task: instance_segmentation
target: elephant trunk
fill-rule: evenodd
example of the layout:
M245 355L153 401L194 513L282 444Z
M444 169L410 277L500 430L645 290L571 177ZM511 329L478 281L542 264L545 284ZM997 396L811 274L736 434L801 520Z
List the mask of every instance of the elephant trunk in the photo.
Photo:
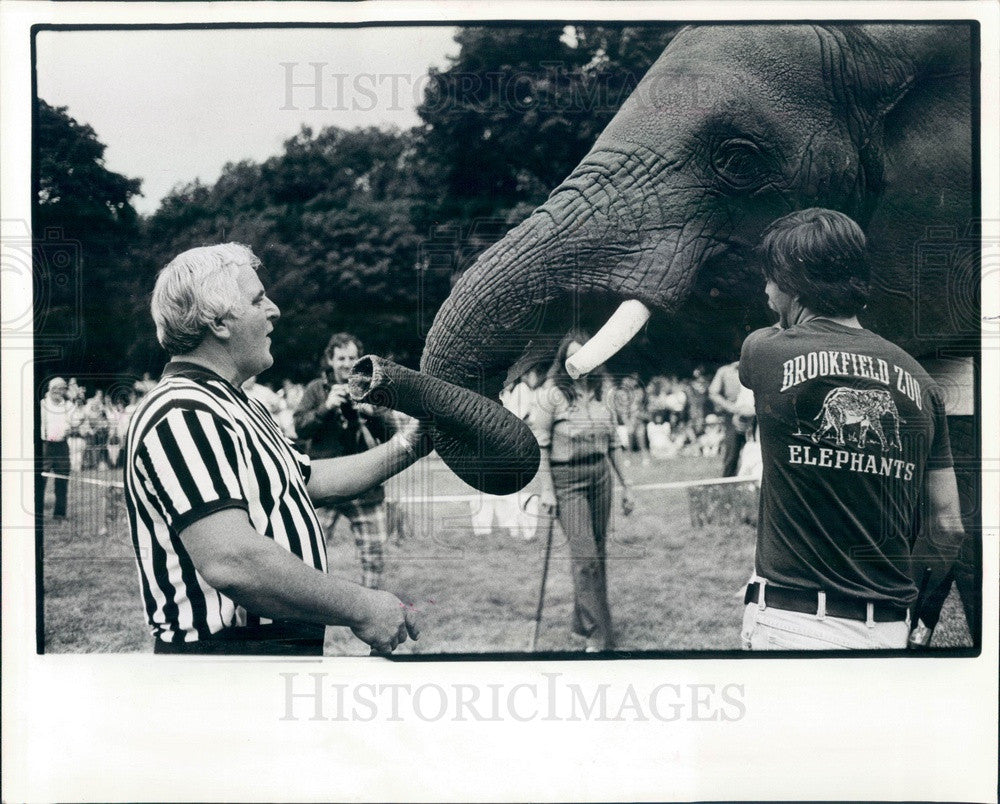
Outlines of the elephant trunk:
M684 227L667 221L658 228L650 225L643 210L629 207L627 191L636 171L631 156L607 152L596 153L556 190L542 207L488 250L464 274L438 312L426 340L420 371L496 400L503 385L531 366L552 358L559 340L572 325L600 328L618 305L627 301L624 311L611 320L626 323L625 329L598 333L595 347L580 351L574 371L585 373L607 360L643 327L652 309L668 310L685 296L691 276L684 266L695 266L699 259L692 253L701 247ZM664 265L674 266L664 274L653 270ZM595 182L607 192L594 193Z
M421 370L479 392L495 399L503 384L506 370L532 340L542 334L541 318L553 310L553 303L565 296L572 281L562 282L561 271L568 267L572 254L556 247L566 245L567 238L555 221L537 213L508 233L506 237L483 253L472 267L465 272L438 312L427 339L421 363Z
M349 381L350 393L355 400L390 408L432 423L432 439L439 456L466 483L489 494L506 495L521 489L534 477L539 465L538 445L531 431L524 422L498 404L477 393L423 373L411 370L384 359L371 355L361 358L355 366Z
M617 320L625 320L631 327L602 340L621 348L644 324L650 313L641 307L669 310L684 297L704 243L695 231L667 219L653 224L646 209L632 207L629 194L638 171L634 155L608 150L594 152L531 216L484 253L461 278L440 309L426 340L421 370L496 398L508 370L529 347L549 346L546 356L551 357L556 343L570 326L582 323L596 330L616 306L626 300L637 302ZM612 352L605 350L595 357L590 368L606 360ZM579 320L590 313L602 315L601 320Z

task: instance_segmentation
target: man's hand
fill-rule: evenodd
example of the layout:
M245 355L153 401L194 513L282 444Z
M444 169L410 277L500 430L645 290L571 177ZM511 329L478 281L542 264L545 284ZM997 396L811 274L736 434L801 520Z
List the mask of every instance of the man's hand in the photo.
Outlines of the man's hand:
M339 407L350 399L348 388L347 384L334 384L330 389L324 404L327 410L331 410Z
M426 456L433 448L428 425L416 418L403 414L397 413L397 431L393 438L398 440L405 448L417 458Z
M554 516L558 507L557 499L553 487L549 484L544 484L539 495L539 504L542 512L547 515Z
M201 518L182 530L180 537L199 573L213 587L250 611L272 619L293 620L351 627L357 636L380 653L389 653L401 642L419 635L413 614L398 598L388 592L367 589L307 566L296 556L253 529L246 511L240 508L226 508Z
M395 596L388 592L370 589L371 601L369 608L369 614L362 625L352 628L352 633L371 647L373 654L388 654L408 638L417 639L419 635L419 629L416 623L414 612Z

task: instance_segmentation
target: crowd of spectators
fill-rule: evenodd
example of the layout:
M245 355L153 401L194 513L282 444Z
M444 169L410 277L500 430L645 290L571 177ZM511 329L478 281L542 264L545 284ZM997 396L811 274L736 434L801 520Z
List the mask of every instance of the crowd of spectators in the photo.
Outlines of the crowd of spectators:
M107 394L101 389L96 389L88 396L88 386L78 383L77 378L70 378L67 384L66 399L70 405L67 415L66 441L69 449L69 463L71 471L78 472L82 470L115 468L120 466L122 449L129 420L138 402L151 386L148 376L135 382L129 390L115 389L115 393Z
M637 457L645 466L652 460L669 459L679 455L723 458L723 476L737 475L737 463L745 443L754 441L755 420L751 393L737 384L730 389L730 376L735 363L714 370L700 364L686 378L673 374L655 376L643 383L638 373L606 378L602 396L616 416L620 441L626 449L626 463ZM501 398L505 405L522 418L528 418L532 395L544 376L535 369L507 388Z
M705 366L697 366L688 377L680 377L675 374L653 376L644 385L636 373L617 379L610 395L619 421L621 439L628 453L637 453L644 464L653 459L667 459L680 455L715 457L722 451L726 430L731 421L732 413L713 401L709 392L713 375ZM753 422L743 422L741 426L752 434Z
M69 468L71 472L117 469L122 465L124 443L130 419L140 400L155 387L156 381L147 373L129 385L117 383L107 392L100 388L91 390L72 376L66 383L65 440L69 453ZM277 392L265 384L256 383L254 377L243 387L247 394L262 401L289 438L296 440L293 415L301 400L305 387L286 378Z
M719 456L731 413L720 409L710 399L709 387L713 374L703 366L697 366L689 376L657 375L643 383L637 373L610 379L603 395L617 416L620 437L628 454L637 456L644 464L653 459L668 459L678 455ZM131 415L141 398L157 384L146 374L129 387L116 386L109 394L98 388L91 393L73 377L68 380L66 396L69 403L67 440L71 471L120 468L124 441ZM298 442L294 419L305 389L303 385L286 378L277 389L252 377L242 386L245 393L263 403L288 438ZM508 405L527 410L532 383L520 383L507 390Z

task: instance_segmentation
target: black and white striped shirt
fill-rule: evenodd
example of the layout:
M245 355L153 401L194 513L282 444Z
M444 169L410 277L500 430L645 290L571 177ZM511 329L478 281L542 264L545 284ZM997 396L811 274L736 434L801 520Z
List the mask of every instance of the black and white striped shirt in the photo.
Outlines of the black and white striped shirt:
M316 569L327 571L324 535L306 490L310 469L309 459L291 446L264 406L206 368L189 363L170 362L156 388L143 400L130 421L126 445L125 496L145 610L155 638L168 642L195 642L232 627L263 625L270 621L247 612L216 590L197 571L179 535L192 522L225 508L246 509L252 527Z

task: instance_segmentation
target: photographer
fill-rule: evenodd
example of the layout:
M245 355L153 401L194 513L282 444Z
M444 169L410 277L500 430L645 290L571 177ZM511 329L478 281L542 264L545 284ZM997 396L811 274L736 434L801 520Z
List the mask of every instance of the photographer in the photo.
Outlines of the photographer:
M322 357L322 375L309 384L294 415L295 430L299 438L309 442L307 453L313 459L337 457L362 453L388 439L395 429L396 413L365 404L354 404L349 397L347 382L354 365L363 352L361 341L351 333L339 332L331 337ZM384 488L380 485L371 488L359 497L339 502L331 507L318 509L325 526L328 540L332 537L337 518L342 515L348 519L360 557L363 586L375 589L380 588L384 565L384 552L389 530Z

